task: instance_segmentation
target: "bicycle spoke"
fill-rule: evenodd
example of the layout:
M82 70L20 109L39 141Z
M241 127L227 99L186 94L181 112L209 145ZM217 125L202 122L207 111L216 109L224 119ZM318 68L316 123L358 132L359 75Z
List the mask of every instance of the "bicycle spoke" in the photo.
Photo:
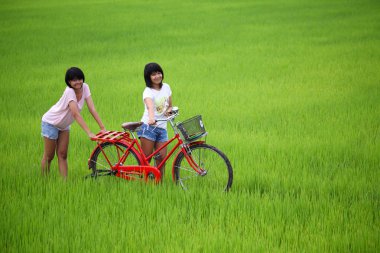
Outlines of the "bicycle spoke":
M198 175L198 174L195 170L190 167L191 168L180 167L176 167L179 169L187 171L190 173L194 173L194 174Z
M91 160L91 162L93 162L97 164L97 167L101 167L106 169L110 167L109 166L108 164L106 165L103 164L99 162ZM99 168L98 171L100 171Z
M193 174L195 175L184 177L182 177L178 180L182 181L185 181L192 178L200 176L197 174Z
M114 174L110 171L98 171L98 174L95 176L109 176ZM103 172L105 173L102 173Z

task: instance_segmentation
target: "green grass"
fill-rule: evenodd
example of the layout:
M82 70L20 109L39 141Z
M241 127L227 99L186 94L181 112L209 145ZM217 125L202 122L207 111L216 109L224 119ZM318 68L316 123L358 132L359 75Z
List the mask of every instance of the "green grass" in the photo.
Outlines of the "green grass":
M0 252L305 252L378 252L380 248L380 190L380 82L380 4L376 1L308 1L304 0L274 1L121 1L5 1L0 2L0 86L0 137L2 141L0 147ZM108 130L121 130L121 122L139 120L142 114L143 66L150 61L157 61L164 67L166 81L172 86L174 104L181 108L180 121L201 113L209 134L207 142L223 150L229 157L234 169L234 182L230 193L196 191L186 192L172 183L169 170L161 186L132 183L116 178L92 181L83 179L88 173L87 160L94 146L76 123L72 127L69 151L69 177L66 183L59 178L56 160L53 161L52 172L48 179L41 178L40 169L43 147L40 131L40 118L60 97L65 87L64 74L68 67L77 66L83 69L98 111ZM97 131L96 124L85 108L81 113L93 131Z

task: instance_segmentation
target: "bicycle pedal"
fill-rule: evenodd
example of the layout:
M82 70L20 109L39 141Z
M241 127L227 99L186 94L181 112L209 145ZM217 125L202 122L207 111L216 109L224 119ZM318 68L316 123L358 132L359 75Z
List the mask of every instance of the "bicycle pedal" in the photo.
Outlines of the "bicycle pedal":
M203 176L207 175L208 171L207 170L203 170L200 174L202 176Z
M155 175L152 173L148 173L147 177L148 177L149 180L154 180L155 179Z
M92 173L87 175L84 177L86 179L94 177L94 174Z

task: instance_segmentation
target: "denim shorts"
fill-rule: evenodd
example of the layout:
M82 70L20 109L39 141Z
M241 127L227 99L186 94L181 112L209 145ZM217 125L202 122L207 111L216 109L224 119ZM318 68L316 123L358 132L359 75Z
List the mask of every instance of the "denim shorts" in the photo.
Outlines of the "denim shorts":
M167 130L153 125L143 124L137 134L140 138L142 137L155 142L165 142L169 139L168 138Z
M56 140L58 139L59 131L62 131L55 127L55 126L48 123L42 121L41 126L42 129L41 134L42 136L47 138L49 139ZM64 130L68 130L70 129L69 127L66 129Z

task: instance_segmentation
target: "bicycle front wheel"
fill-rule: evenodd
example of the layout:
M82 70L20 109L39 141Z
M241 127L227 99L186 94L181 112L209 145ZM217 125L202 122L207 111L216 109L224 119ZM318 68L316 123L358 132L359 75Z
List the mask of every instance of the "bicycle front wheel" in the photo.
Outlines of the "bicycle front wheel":
M111 175L115 175L118 171L113 170L113 167L118 164L118 163L128 147L122 143L115 143L105 142L100 145L94 152L90 159L89 165L92 170L92 176L94 177ZM141 164L135 152L131 149L128 153L128 155L123 165L139 165ZM142 173L135 173L127 176L133 177L131 178L136 177L136 179L140 179L143 177Z
M187 153L190 154L193 160L203 171L199 173L194 170L188 162L183 152L180 153L174 163L174 180L186 190L189 190L198 188L206 190L213 190L228 191L232 185L233 177L233 172L231 164L226 155L215 147L204 143L191 145L189 148L190 152Z

